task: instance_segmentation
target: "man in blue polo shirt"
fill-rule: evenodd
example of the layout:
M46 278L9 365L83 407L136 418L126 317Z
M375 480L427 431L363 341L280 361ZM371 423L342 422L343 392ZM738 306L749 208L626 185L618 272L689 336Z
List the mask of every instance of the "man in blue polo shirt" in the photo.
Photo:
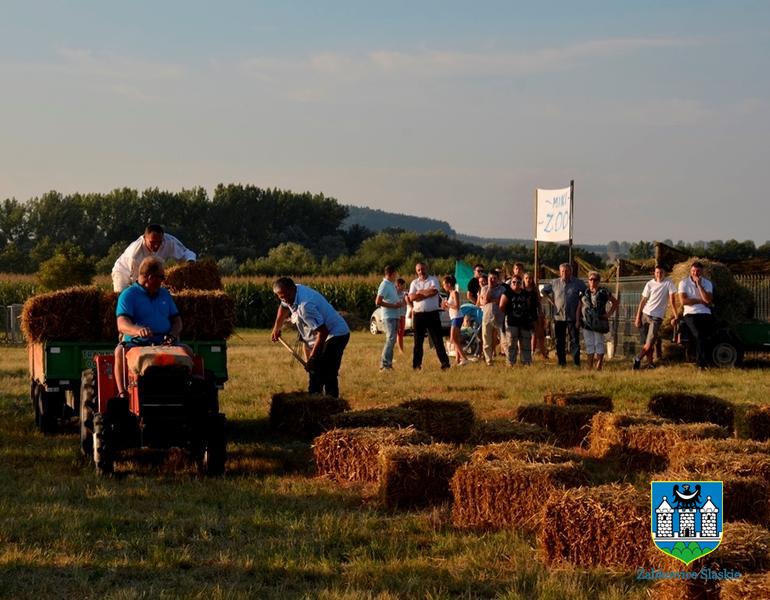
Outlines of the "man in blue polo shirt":
M309 393L322 393L334 397L339 397L338 374L343 354L350 337L350 331L345 321L323 296L311 288L296 284L291 278L281 277L273 284L273 291L281 302L279 306L271 338L274 343L281 337L281 331L284 321L293 316L297 318L300 334L305 336L304 340L312 349L308 357L306 368L309 374Z
M116 309L118 331L122 336L122 340L115 351L115 375L119 396L126 396L123 368L125 348L145 345L176 344L182 328L182 321L178 310L168 290L160 286L165 278L163 261L155 257L147 257L140 264L138 281L124 290L119 296Z

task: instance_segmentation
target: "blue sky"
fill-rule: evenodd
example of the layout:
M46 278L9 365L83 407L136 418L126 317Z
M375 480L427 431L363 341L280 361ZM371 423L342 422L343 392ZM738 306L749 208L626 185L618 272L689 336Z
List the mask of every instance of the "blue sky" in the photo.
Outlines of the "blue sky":
M541 2L282 2L3 2L0 24L0 197L30 198L48 191L107 191L119 187L176 189L235 182L323 193L345 203L444 219L460 232L497 237L532 237L534 187L562 187L575 179L575 240L582 243L644 239L770 239L765 182L770 132L770 2Z

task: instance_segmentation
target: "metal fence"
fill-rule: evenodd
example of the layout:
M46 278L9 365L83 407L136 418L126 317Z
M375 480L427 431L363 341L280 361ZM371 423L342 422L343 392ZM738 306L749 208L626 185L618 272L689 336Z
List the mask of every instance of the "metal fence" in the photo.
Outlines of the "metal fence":
M6 306L0 306L0 343L13 344L23 344L24 341L20 326L21 322L22 304L13 304Z
M754 317L761 320L770 321L770 275L737 275L735 278L737 282L750 290L754 294L755 304Z

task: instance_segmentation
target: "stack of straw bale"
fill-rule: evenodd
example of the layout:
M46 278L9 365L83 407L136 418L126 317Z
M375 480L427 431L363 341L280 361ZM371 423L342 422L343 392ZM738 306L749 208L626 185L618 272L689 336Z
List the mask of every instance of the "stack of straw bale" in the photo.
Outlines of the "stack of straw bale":
M429 434L437 441L458 443L467 441L470 437L475 423L475 416L469 401L450 401L426 399L415 399L401 403L399 407L414 411L416 419L414 424L416 428Z
M332 427L339 428L384 427L403 427L414 426L418 420L416 411L400 407L377 407L369 409L348 411L333 416L331 420Z
M93 286L78 286L63 290L35 295L26 301L22 314L22 329L28 342L59 341L118 341L117 320L115 312L118 294L101 290ZM232 335L235 325L235 308L233 299L222 291L207 291L185 290L173 296L182 318L183 327L182 338L190 340L207 340L226 339Z
M732 432L734 428L734 409L731 403L712 395L678 392L659 393L652 396L648 404L648 410L655 415L677 422L685 423L708 422L720 425Z
M526 440L542 442L550 441L553 437L549 431L535 424L501 419L496 420L484 421L477 421L468 443L477 444L485 444L517 440Z
M753 575L749 575L736 579L724 582L721 586L720 593L720 600L744 600L765 599L770 598L770 570L765 572Z
M542 514L542 526L538 535L538 545L541 558L548 566L568 564L584 568L599 567L610 567L624 569L635 569L646 566L645 557L649 554L650 536L650 505L649 490L645 493L629 485L611 484L588 488L568 489L552 495L545 504Z
M196 262L189 262L172 266L165 270L166 279L165 284L171 291L176 292L184 290L222 290L223 287L219 269L215 261L208 259L203 259Z
M710 471L727 472L742 476L755 476L770 480L770 455L766 452L738 452L713 449L709 450L707 446L699 446L694 448L686 443L676 443L669 455L669 468L673 469L706 473Z
M450 482L457 469L468 459L468 451L455 445L447 444L384 446L379 453L379 498L384 506L391 509L402 508L416 508L435 505L451 500Z
M542 462L527 462L523 460L501 460L471 462L459 468L452 479L451 485L453 497L452 520L455 526L463 528L520 528L526 531L535 531L542 525L541 512L544 504L552 494L564 488L586 484L587 478L581 465L575 462L546 463Z
M770 406L758 406L748 409L745 416L748 433L749 438L753 440L764 441L770 440Z
M517 407L514 417L518 420L535 424L545 428L553 434L557 443L568 447L579 446L583 444L588 433L592 417L601 410L598 406L588 405L574 405L562 406L547 404L534 404Z
M559 406L588 405L599 407L603 411L611 412L613 409L612 397L608 396L595 391L578 391L570 392L561 391L557 392L549 392L544 395L544 400L545 404Z
M639 468L662 468L667 464L669 451L678 441L711 438L727 438L730 434L725 428L711 423L673 424L663 419L641 415L632 415L601 412L593 417L589 438L589 454L596 458L617 458L622 459Z
M377 482L380 476L380 452L384 447L426 443L431 440L428 436L411 428L402 429L394 428L353 428L349 429L332 429L322 434L314 440L313 451L318 473L329 477L334 480L344 482Z
M741 522L723 524L723 539L719 546L711 553L695 561L686 567L686 571L699 572L703 569L709 569L713 571L732 570L742 574L759 572L770 569L770 532L763 528L753 524ZM719 600L722 582L698 578L686 580L661 580L650 589L651 597L657 600ZM657 569L668 572L681 570L685 567L681 562L652 547L650 559Z
M332 416L350 409L349 404L345 400L318 394L312 394L305 392L275 393L272 398L269 414L270 427L277 433L301 439L309 439L314 437L330 426Z

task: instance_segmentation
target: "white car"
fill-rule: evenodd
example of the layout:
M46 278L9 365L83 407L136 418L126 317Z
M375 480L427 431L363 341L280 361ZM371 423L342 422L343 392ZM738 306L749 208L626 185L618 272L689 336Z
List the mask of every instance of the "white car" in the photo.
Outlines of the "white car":
M382 307L378 307L371 315L369 329L372 334L377 335L385 332L385 329L382 317ZM447 311L441 309L439 313L443 330L446 335L450 328L450 319ZM412 332L413 328L411 315L408 315L405 320L405 332Z

